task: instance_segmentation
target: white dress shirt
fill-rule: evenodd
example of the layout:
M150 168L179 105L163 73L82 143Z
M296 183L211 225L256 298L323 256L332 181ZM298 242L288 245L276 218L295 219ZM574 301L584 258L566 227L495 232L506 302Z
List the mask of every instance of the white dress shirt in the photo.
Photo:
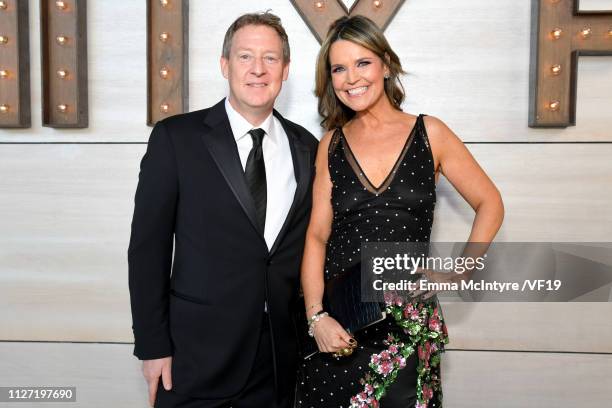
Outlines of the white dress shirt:
M267 196L267 203L264 236L268 249L271 249L284 223L292 204L297 184L295 177L292 157L288 138L279 120L271 114L258 126L254 126L232 107L228 98L225 99L225 107L237 146L243 170L245 169L248 156L253 146L252 136L248 133L251 129L260 128L266 132L262 144L266 174Z

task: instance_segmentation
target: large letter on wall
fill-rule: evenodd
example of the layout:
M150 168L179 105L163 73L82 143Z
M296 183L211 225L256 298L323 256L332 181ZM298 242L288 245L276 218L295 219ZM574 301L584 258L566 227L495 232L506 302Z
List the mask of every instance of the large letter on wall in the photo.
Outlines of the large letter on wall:
M40 6L41 30L41 48L42 110L43 126L58 128L84 128L88 126L88 87L87 64L87 49L86 0L41 0Z
M159 120L188 110L188 0L148 0L147 9L147 124L152 125Z
M579 0L532 0L532 28L531 51L529 127L564 127L575 125L576 107L576 96L578 59L580 55L612 55L612 11L579 11Z
M325 37L332 22L341 17L347 15L363 15L373 20L380 28L384 30L405 0L356 0L352 1L346 0L291 0L291 1L320 43Z
M30 90L28 12L28 2L17 0L0 0L0 128L12 128L29 127L31 122L30 115Z

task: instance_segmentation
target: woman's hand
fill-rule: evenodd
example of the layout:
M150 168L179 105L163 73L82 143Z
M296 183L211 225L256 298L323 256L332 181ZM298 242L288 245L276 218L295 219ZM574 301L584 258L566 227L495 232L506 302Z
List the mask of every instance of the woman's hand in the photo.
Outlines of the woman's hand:
M417 280L417 289L409 293L410 298L415 298L420 297L424 300L431 297L441 291L431 287L427 291L427 284L431 282L438 283L457 283L458 279L457 273L451 272L439 272L427 269L419 268L416 273L422 274L422 277ZM423 287L423 289L419 288Z
M314 337L318 345L319 351L329 353L335 353L340 351L345 348L352 348L355 343L353 338L336 320L329 316L324 316L318 321L314 323Z

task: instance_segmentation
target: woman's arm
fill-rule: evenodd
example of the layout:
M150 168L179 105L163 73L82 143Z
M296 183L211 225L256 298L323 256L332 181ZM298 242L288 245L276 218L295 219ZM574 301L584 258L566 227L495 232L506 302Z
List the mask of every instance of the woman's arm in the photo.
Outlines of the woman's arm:
M319 144L315 164L316 171L313 185L312 208L309 224L306 234L305 245L301 270L301 283L304 296L306 318L310 318L313 314L322 309L322 301L324 289L324 279L323 274L326 246L330 234L333 215L333 210L331 204L331 194L332 184L330 178L328 166L328 150L331 137L331 131L324 135Z
M502 199L499 191L462 142L441 120L431 116L425 116L425 123L430 142L437 167L464 199L468 202L475 212L475 216L468 242L490 243L493 239L501 226L504 215L504 208Z
M332 186L328 166L328 150L331 138L332 132L327 132L319 143L315 164L316 172L313 187L312 208L310 220L306 235L305 246L301 269L301 283L304 296L306 318L309 318L317 312L323 309L322 302L324 290L324 267L326 252L326 244L330 234L333 217L333 209L331 203L331 194ZM336 352L351 345L352 338L334 318L328 316L320 319L314 326L314 336L320 351L325 352Z
M504 217L504 207L500 193L494 184L479 165L460 139L440 120L431 116L425 116L425 124L432 150L436 171L440 171L475 211L475 216L467 243L461 256L475 259L484 255L499 229ZM437 282L457 282L463 280L470 280L473 274L473 269L454 274L425 270L424 274L427 280ZM423 295L424 300L438 291L417 290L412 293L413 296Z

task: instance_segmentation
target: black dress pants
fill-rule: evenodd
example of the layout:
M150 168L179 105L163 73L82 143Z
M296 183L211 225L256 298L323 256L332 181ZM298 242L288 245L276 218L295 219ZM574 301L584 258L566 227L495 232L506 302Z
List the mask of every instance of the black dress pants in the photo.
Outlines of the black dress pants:
M267 316L264 313L261 333L255 360L246 384L242 391L237 396L228 399L216 400L201 399L177 394L172 390L168 391L164 389L160 378L155 404L155 408L289 408L293 407L293 389L290 395L284 395L279 403L275 397L271 334Z

